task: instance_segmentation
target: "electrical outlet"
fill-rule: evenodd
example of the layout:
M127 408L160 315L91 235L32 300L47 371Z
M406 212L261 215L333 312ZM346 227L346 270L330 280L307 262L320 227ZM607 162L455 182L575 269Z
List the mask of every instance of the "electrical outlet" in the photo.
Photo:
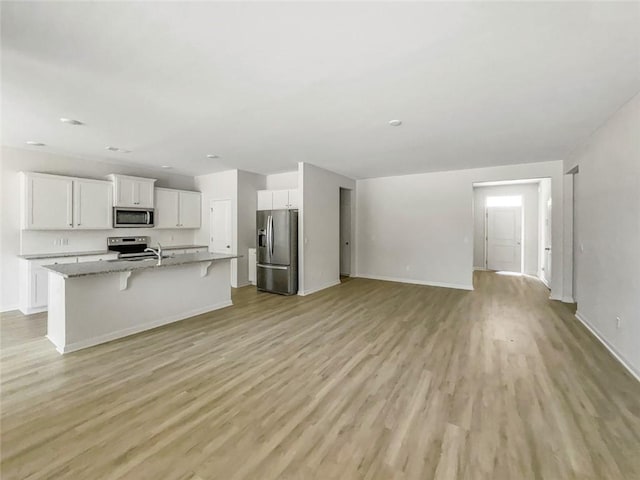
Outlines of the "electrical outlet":
M616 318L616 328L619 329L621 328L622 322L620 317L618 315Z

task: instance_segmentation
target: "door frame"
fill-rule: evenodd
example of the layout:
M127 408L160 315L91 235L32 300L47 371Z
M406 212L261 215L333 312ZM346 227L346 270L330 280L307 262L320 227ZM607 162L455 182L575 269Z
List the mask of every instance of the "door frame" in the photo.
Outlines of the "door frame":
M523 202L520 206L520 259L519 272L514 272L517 273L524 274L524 252L525 234L524 230L525 226L524 209L524 198ZM485 205L484 210L485 210L484 219L484 266L485 270L489 270L488 265L488 217L489 209L494 208L506 208L504 207L490 207ZM513 208L518 208L514 206Z

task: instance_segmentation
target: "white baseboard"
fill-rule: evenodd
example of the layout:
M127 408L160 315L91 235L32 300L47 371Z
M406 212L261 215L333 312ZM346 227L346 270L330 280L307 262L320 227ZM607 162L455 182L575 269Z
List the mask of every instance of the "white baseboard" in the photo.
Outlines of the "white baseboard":
M300 291L298 293L299 296L305 296L310 295L317 292L340 284L341 283L339 279L334 281L333 281L316 288L308 290Z
M475 266L473 268L474 271L486 271L487 269L485 267Z
M432 286L437 287L458 289L471 291L474 290L473 285L453 284L441 282L426 281L411 279L396 277L381 276L377 275L363 274L359 274L358 277L376 280L388 281L402 283L414 284Z
M46 307L31 308L23 309L18 307L19 311L24 315L30 315L38 313L46 312L49 308L45 306Z
M634 378L640 382L640 372L636 371L628 361L610 344L604 339L604 337L596 328L592 323L588 321L584 315L577 311L575 316L607 349L616 359Z
M573 297L563 297L561 301L564 303L575 303Z
M0 313L4 313L12 311L17 310L19 309L18 305L14 305L12 306L4 306L0 307Z
M230 306L233 304L231 300L226 301L179 314L171 315L167 317L140 325L113 332L77 342L61 346L56 344L48 335L47 337L55 346L57 351L62 354L73 352L82 349L101 344L138 333L182 320L212 311Z
M245 287L251 285L251 283L247 281L248 282L245 282L239 283L237 287L232 287L235 288L240 288Z

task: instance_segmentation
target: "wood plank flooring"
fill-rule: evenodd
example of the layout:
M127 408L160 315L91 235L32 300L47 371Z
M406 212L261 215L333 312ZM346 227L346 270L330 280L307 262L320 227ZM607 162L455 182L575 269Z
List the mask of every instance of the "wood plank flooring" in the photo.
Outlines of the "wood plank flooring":
M356 279L308 297L283 297L258 293L248 286L234 293L235 306L62 357L44 337L46 315L4 314L1 323L1 479L173 479L177 480L242 479L467 479L472 480L581 479L640 479L640 386L574 318L567 305L547 300L548 291L534 279L476 272L474 292Z

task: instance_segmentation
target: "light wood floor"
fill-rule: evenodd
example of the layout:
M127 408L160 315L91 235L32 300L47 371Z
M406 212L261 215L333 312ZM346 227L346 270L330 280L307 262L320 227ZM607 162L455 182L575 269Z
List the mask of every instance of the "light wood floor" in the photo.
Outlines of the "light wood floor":
M233 307L62 357L45 338L45 316L3 315L2 327L2 479L192 479L426 479L515 480L538 479L640 479L640 386L575 319L567 306L547 299L548 293L537 280L477 272L474 292L357 279L308 297L283 297L257 293L250 287L235 292Z

